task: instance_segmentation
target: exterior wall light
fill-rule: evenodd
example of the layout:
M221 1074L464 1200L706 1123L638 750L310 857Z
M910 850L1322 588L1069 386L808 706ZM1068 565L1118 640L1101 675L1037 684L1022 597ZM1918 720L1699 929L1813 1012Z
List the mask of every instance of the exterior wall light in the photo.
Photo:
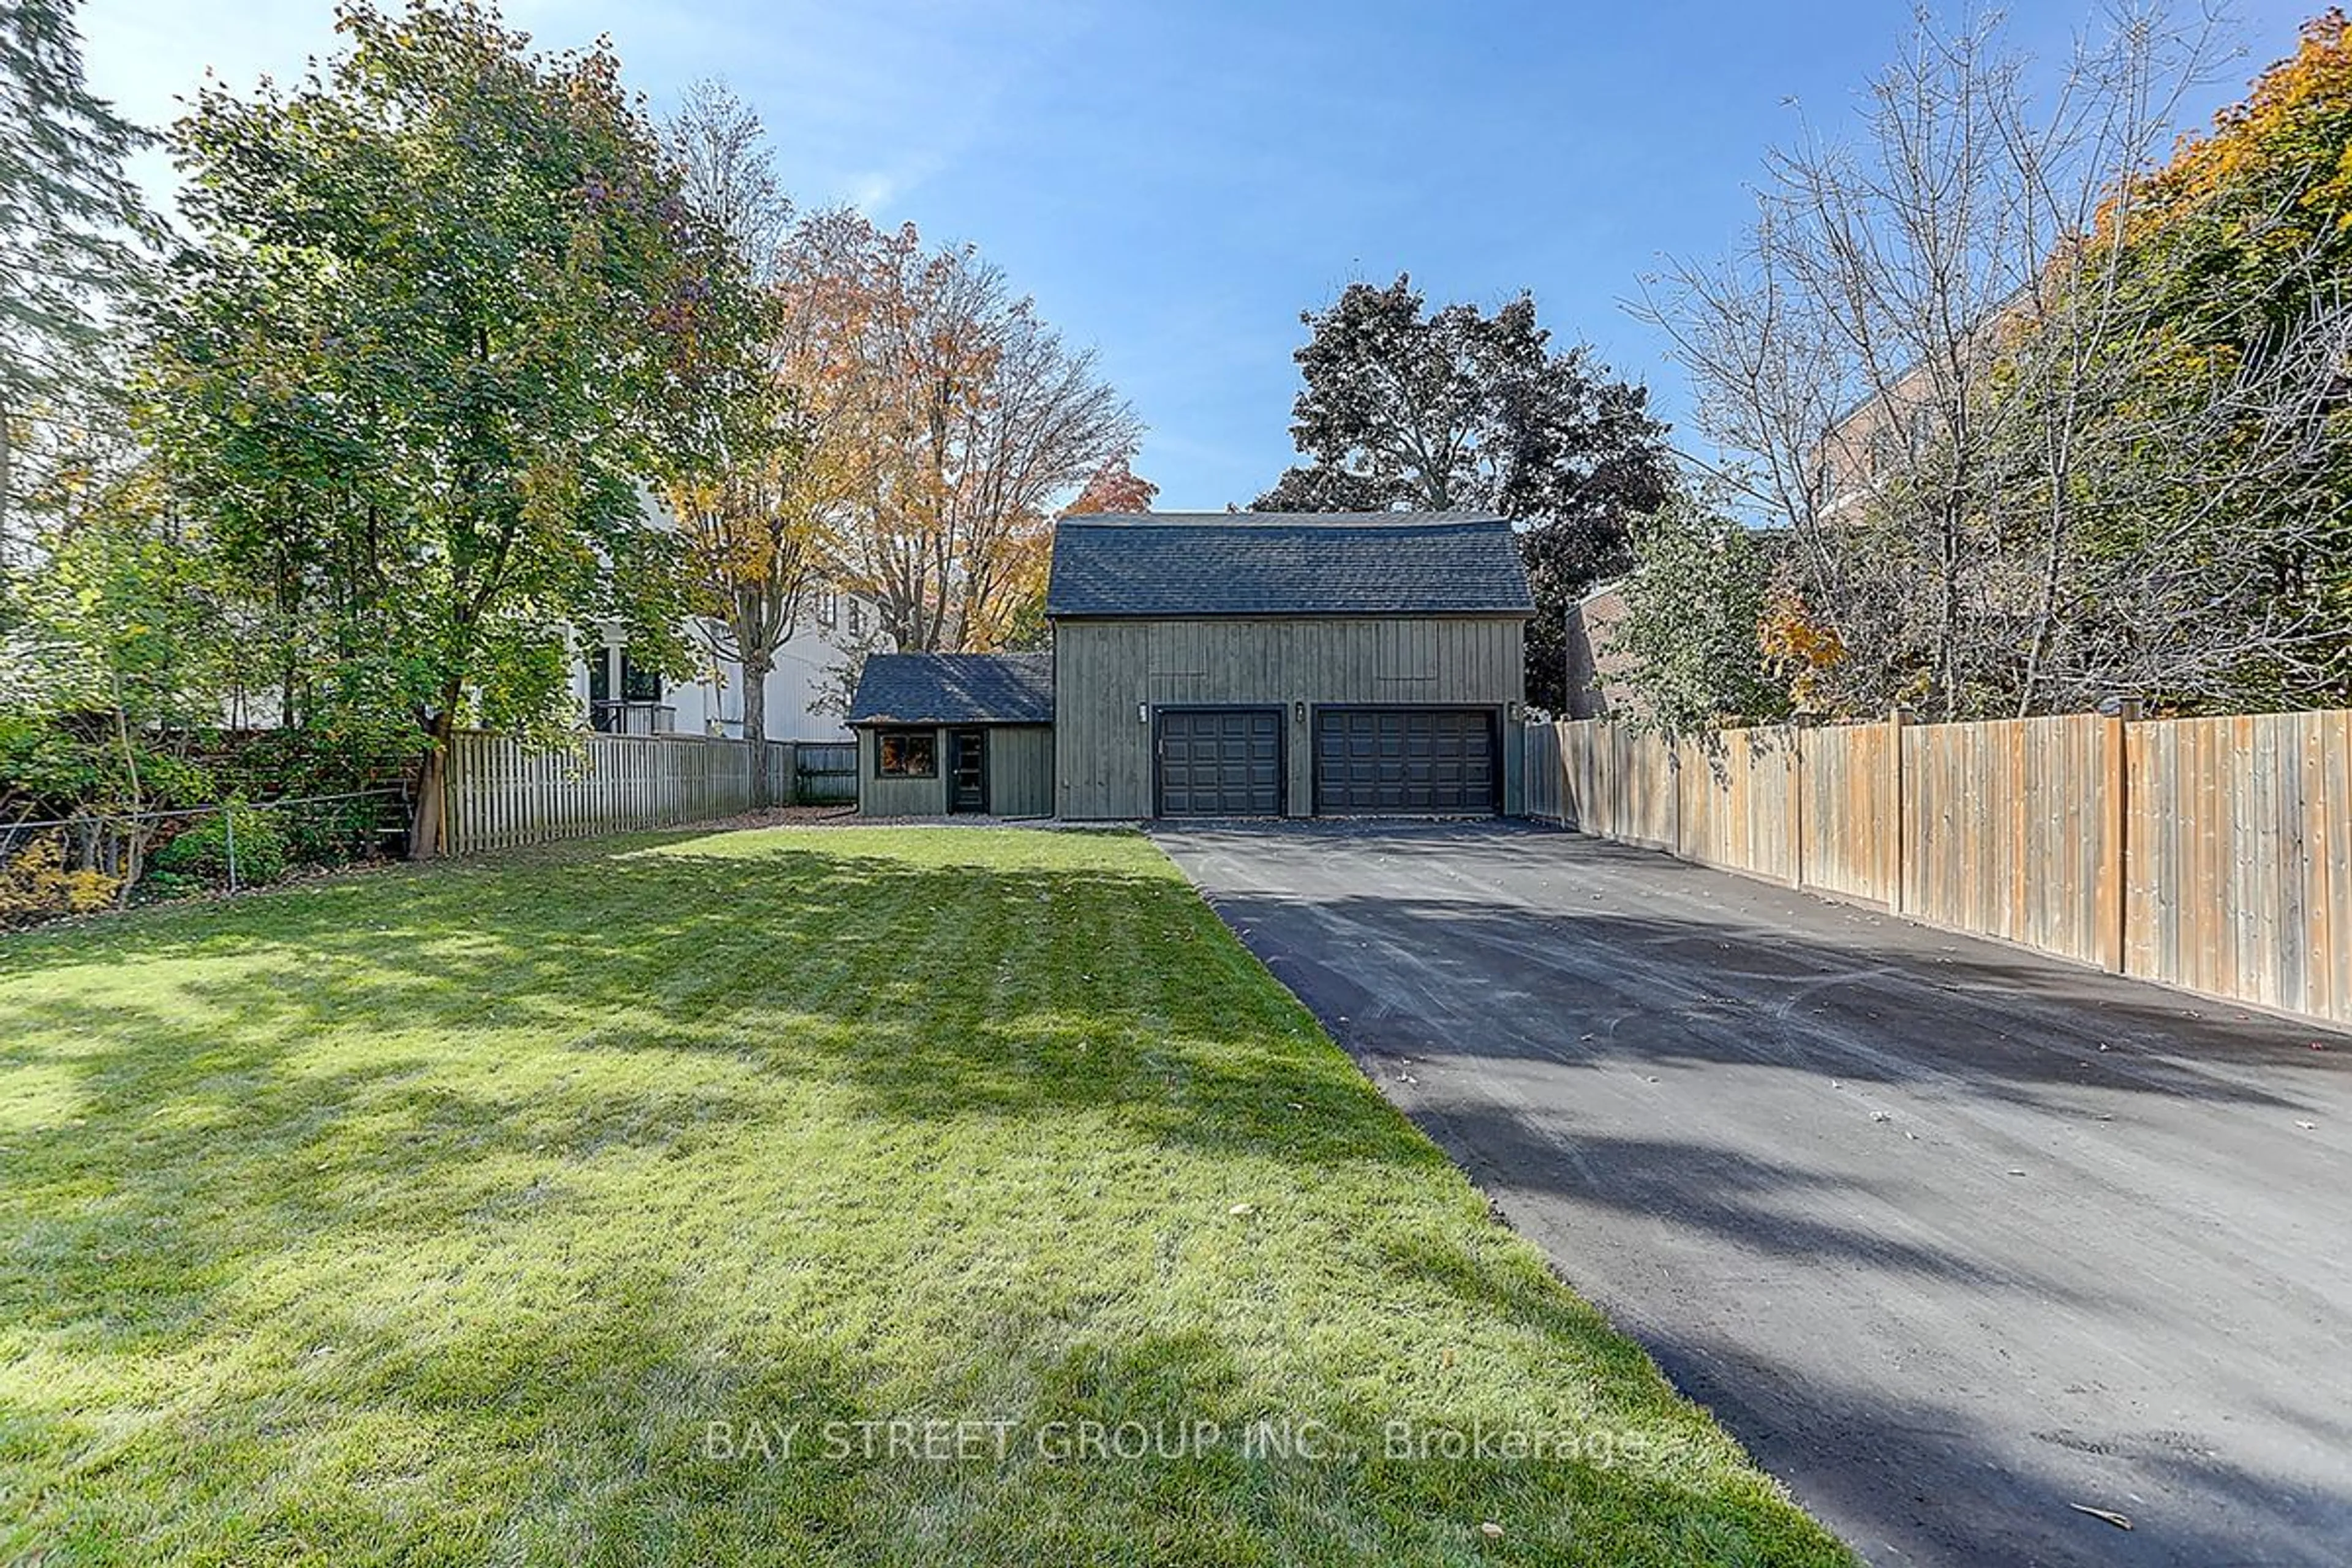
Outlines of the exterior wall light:
M1294 702L1294 717L1296 721L1305 723L1307 717L1307 704L1302 699Z
M1137 714L1139 723L1149 723L1149 706L1148 702L1139 701L1137 705Z

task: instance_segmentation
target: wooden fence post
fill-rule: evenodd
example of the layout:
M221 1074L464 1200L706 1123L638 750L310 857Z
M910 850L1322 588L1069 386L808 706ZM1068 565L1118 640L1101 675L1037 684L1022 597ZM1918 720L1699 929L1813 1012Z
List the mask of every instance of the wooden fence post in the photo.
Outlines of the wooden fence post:
M1887 902L1892 912L1902 914L1906 907L1906 883L1907 868L1906 776L1904 756L1905 731L1913 718L1908 709L1898 704L1891 710L1888 720L1889 795L1892 820L1886 837L1886 859Z
M2137 698L2122 698L2104 726L2101 841L2099 878L2099 948L2104 968L2121 974L2126 967L2126 925L2129 909L2129 779L2126 726L2141 718L2141 703Z
M1804 887L1804 795L1805 783L1802 750L1803 731L1792 723L1783 727L1789 752L1786 767L1787 787L1790 793L1791 832L1790 885L1793 889Z
M1667 783L1670 792L1672 835L1671 853L1677 858L1685 858L1683 789L1683 755L1686 742L1680 733L1669 731L1665 743L1667 765Z

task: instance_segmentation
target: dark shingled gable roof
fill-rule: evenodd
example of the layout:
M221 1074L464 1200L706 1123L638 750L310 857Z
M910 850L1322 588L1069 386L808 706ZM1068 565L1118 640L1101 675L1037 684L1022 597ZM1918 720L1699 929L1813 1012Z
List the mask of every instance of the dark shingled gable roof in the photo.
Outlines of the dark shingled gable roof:
M852 725L884 723L1051 723L1054 717L1053 661L1051 654L876 654L867 658L845 721Z
M1155 617L1282 616L1532 615L1534 607L1516 541L1507 521L1483 513L1318 513L1087 514L1065 518L1056 526L1045 614L1052 616Z

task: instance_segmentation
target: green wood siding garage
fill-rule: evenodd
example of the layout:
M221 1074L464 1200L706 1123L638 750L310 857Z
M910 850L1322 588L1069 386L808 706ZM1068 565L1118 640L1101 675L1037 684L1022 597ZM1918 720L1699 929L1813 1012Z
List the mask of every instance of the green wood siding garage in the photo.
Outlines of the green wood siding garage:
M1209 815L1476 814L1512 809L1517 711L1524 697L1524 628L1533 606L1509 525L1495 518L1426 514L1218 514L1069 518L1057 529L1047 611L1055 630L1055 815L1078 820Z
M1074 820L1344 815L1471 815L1517 811L1526 624L1534 608L1514 533L1503 519L1474 514L1150 514L1067 516L1056 523L1045 607L1053 653L877 655L867 660L847 721L859 735L859 810L875 816L1049 815Z

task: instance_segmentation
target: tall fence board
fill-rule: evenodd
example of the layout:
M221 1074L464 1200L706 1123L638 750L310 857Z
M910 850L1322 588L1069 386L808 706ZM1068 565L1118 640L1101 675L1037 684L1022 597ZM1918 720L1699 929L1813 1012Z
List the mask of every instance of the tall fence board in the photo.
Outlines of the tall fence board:
M1801 884L1849 897L1890 902L1896 868L1897 835L1893 810L1896 747L1889 726L1862 725L1802 730L1798 732L1799 819L1797 833Z
M1528 814L1558 819L1583 832L1659 847L1689 859L1885 906L1931 922L2222 997L2352 1024L2352 711L2145 721L2092 715L1927 726L1890 723L1804 730L1744 730L1675 743L1603 720L1570 721L1532 730L1526 747Z
M1525 816L1554 822L1570 820L1565 807L1565 780L1562 755L1562 727L1550 724L1528 725L1524 735L1522 759L1523 781L1522 811Z
M744 742L696 736L589 734L560 747L533 747L514 736L469 730L453 736L446 778L444 840L446 853L461 854L717 819L770 805L791 805L807 798L802 752L820 752L821 798L837 798L833 780L845 775L855 799L854 748L769 741L757 749ZM846 775L830 764L843 752L851 758Z
M1782 880L1796 880L1801 805L1795 771L1796 738L1791 731L1775 728L1725 731L1705 741L1686 740L1678 747L1679 855L1697 862Z
M2352 712L2331 711L2132 725L2127 739L2129 792L2125 810L2128 858L2126 895L2126 964L2131 971L2190 988L2323 1017L2352 1019Z
M1904 912L1928 921L1994 936L2084 962L2108 962L2100 916L2107 900L2104 816L2112 810L2105 754L2110 721L2087 715L1906 728L1904 734Z
M1654 847L1667 847L1676 840L1677 792L1673 742L1661 735L1590 721L1556 725L1560 751L1559 801L1564 820L1585 825L1584 831Z

